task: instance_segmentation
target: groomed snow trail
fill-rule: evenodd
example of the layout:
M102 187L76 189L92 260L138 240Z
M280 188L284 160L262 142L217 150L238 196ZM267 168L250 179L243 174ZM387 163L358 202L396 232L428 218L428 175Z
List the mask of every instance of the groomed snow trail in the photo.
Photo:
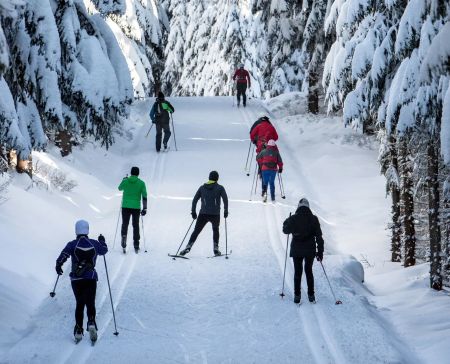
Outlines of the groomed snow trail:
M307 181L307 171L302 170L294 151L280 140L279 146L285 163L284 181L287 199L281 201L277 186L277 204L263 204L257 195L249 201L251 179L244 172L249 127L263 111L261 107L251 101L246 109L233 107L231 98L203 98L171 98L176 110L174 116L179 152L174 151L173 142L169 153L156 154L154 150L154 129L148 139L144 137L149 125L136 122L135 138L128 143L123 140L109 152L109 177L112 181L110 209L98 223L108 227L107 242L112 249L120 196L114 188L133 164L139 166L149 192L149 210L144 222L146 245L148 252L121 254L118 243L106 256L110 276L119 334L115 335L102 257L98 262L97 321L99 328L99 339L95 347L91 347L87 335L79 345L73 345L72 337L74 299L67 276L60 280L55 299L46 299L33 317L33 323L25 337L0 358L5 363L320 363L417 363L413 358L362 297L357 295L357 284L339 273L340 266L327 256L324 261L336 291L344 304L336 307L319 264L314 265L317 305L305 301L298 307L292 301L293 267L289 258L286 279L286 298L280 299L286 237L281 231L282 222L294 208L300 196L290 194L300 188L307 197L318 194ZM190 260L171 260L166 253L175 253L191 221L190 212L191 199L199 186L207 180L208 172L214 169L220 173L219 183L225 186L230 200L228 224L228 247L234 251L228 261L223 258L206 259L212 254L212 228L207 225L188 256ZM321 219L326 244L332 241L332 228ZM150 106L146 101L135 107L143 121ZM221 223L221 251L225 250L224 219Z

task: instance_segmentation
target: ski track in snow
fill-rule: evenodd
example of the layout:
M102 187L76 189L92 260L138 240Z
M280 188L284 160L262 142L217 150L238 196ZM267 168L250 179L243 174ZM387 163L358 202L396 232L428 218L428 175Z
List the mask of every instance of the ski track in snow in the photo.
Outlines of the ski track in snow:
M299 190L316 202L313 207L326 219L326 213L320 210L319 191L314 191L294 151L284 143L280 129L280 149L285 165L284 181L286 200L274 204L260 202L259 192L248 201L248 194L253 174L247 177L242 169L248 149L248 128L264 110L251 99L247 108L233 108L231 98L177 98L172 100L176 109L175 122L179 152L172 150L167 153L156 154L154 150L154 130L146 140L147 124L141 125L138 134L127 147L116 146L110 153L121 152L118 158L122 168L112 168L110 176L120 182L122 172L133 165L139 166L150 197L144 225L147 252L141 235L141 251L137 256L132 249L125 256L121 253L119 232L117 247L106 255L119 333L118 337L113 336L114 326L102 256L98 260L97 318L99 337L95 347L91 347L87 335L78 345L74 345L72 338L74 299L67 275L63 276L54 299L46 298L33 317L26 336L0 358L0 363L87 363L91 362L118 363L128 362L179 363L419 363L413 354L407 354L400 341L379 318L376 312L358 294L357 284L339 272L339 267L328 263L326 254L324 263L336 293L343 302L342 306L336 306L320 266L314 263L317 305L308 303L303 276L302 303L299 307L293 303L293 267L290 257L287 263L284 300L280 298L285 256L286 237L281 230L283 220L295 209ZM230 198L230 215L228 219L228 244L233 253L227 261L223 258L206 259L212 252L212 236L210 224L206 226L188 256L190 260L168 258L166 254L175 252L190 223L191 198L213 168L217 170ZM107 237L111 249L114 229L120 199L118 195L110 201L111 210L104 215L110 220L111 232ZM322 221L326 244L330 242L334 225ZM224 222L221 218L221 250L225 249ZM147 102L136 106L143 114L149 106ZM132 243L131 225L128 234L128 244ZM325 252L334 250L326 245Z

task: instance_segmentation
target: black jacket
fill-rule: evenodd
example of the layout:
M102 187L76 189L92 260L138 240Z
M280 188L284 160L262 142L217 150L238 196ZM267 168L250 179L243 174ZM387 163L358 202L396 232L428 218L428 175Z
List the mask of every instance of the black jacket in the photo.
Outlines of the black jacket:
M224 205L224 211L228 213L228 200L226 192L224 188L216 182L214 183L206 183L201 186L196 193L193 200L192 205L192 212L196 212L196 206L199 199L201 198L201 203L200 214L216 215L220 215L221 198L223 199Z
M315 256L317 247L317 252L323 254L324 248L324 243L320 226L318 219L307 206L302 206L297 209L296 213L285 220L283 224L283 232L286 234L292 234L292 239L290 253L290 257L309 256Z
M157 98L151 109L150 113L150 117L152 121L152 122L160 124L169 124L170 120L170 114L168 113L173 113L175 110L171 103L165 99L161 99Z

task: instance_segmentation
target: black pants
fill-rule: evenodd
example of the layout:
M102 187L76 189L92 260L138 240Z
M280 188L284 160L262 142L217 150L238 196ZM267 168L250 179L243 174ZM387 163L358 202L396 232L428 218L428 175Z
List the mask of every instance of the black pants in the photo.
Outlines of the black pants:
M140 234L139 231L139 225L140 209L124 208L122 208L122 220L121 235L122 237L127 235L128 228L130 217L131 216L132 217L133 235L134 246L139 247Z
M295 271L294 276L294 295L300 295L301 289L301 281L303 270L303 260L305 260L305 265L304 265L307 283L308 289L308 295L314 294L314 278L312 269L315 255L309 255L307 256L293 257L294 267Z
M212 226L214 247L218 247L219 239L219 231L220 219L220 215L199 214L196 223L194 230L190 238L188 245L191 248L198 236L208 222L211 222Z
M245 83L237 83L237 101L238 105L240 102L240 98L241 94L243 98L243 104L245 107L246 103L246 94L247 84Z
M83 326L84 308L87 307L87 313L88 321L95 321L96 312L95 303L97 281L93 279L82 279L78 280L74 280L71 282L76 301L75 317L76 323L81 329Z
M162 133L164 130L164 134L163 143L166 146L171 135L170 127L170 123L168 122L166 123L157 123L155 124L156 128L156 149L158 152L161 148Z

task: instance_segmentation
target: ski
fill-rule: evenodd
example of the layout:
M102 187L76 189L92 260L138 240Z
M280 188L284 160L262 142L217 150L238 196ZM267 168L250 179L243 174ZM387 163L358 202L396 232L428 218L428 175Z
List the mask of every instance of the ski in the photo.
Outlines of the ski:
M169 258L170 257L172 257L173 260L176 260L176 258L180 258L184 259L189 260L189 258L184 256L179 255L175 255L168 253Z
M232 251L231 249L230 252L226 254L217 255L209 256L206 258L211 258L222 257L226 257L230 255L231 255Z

